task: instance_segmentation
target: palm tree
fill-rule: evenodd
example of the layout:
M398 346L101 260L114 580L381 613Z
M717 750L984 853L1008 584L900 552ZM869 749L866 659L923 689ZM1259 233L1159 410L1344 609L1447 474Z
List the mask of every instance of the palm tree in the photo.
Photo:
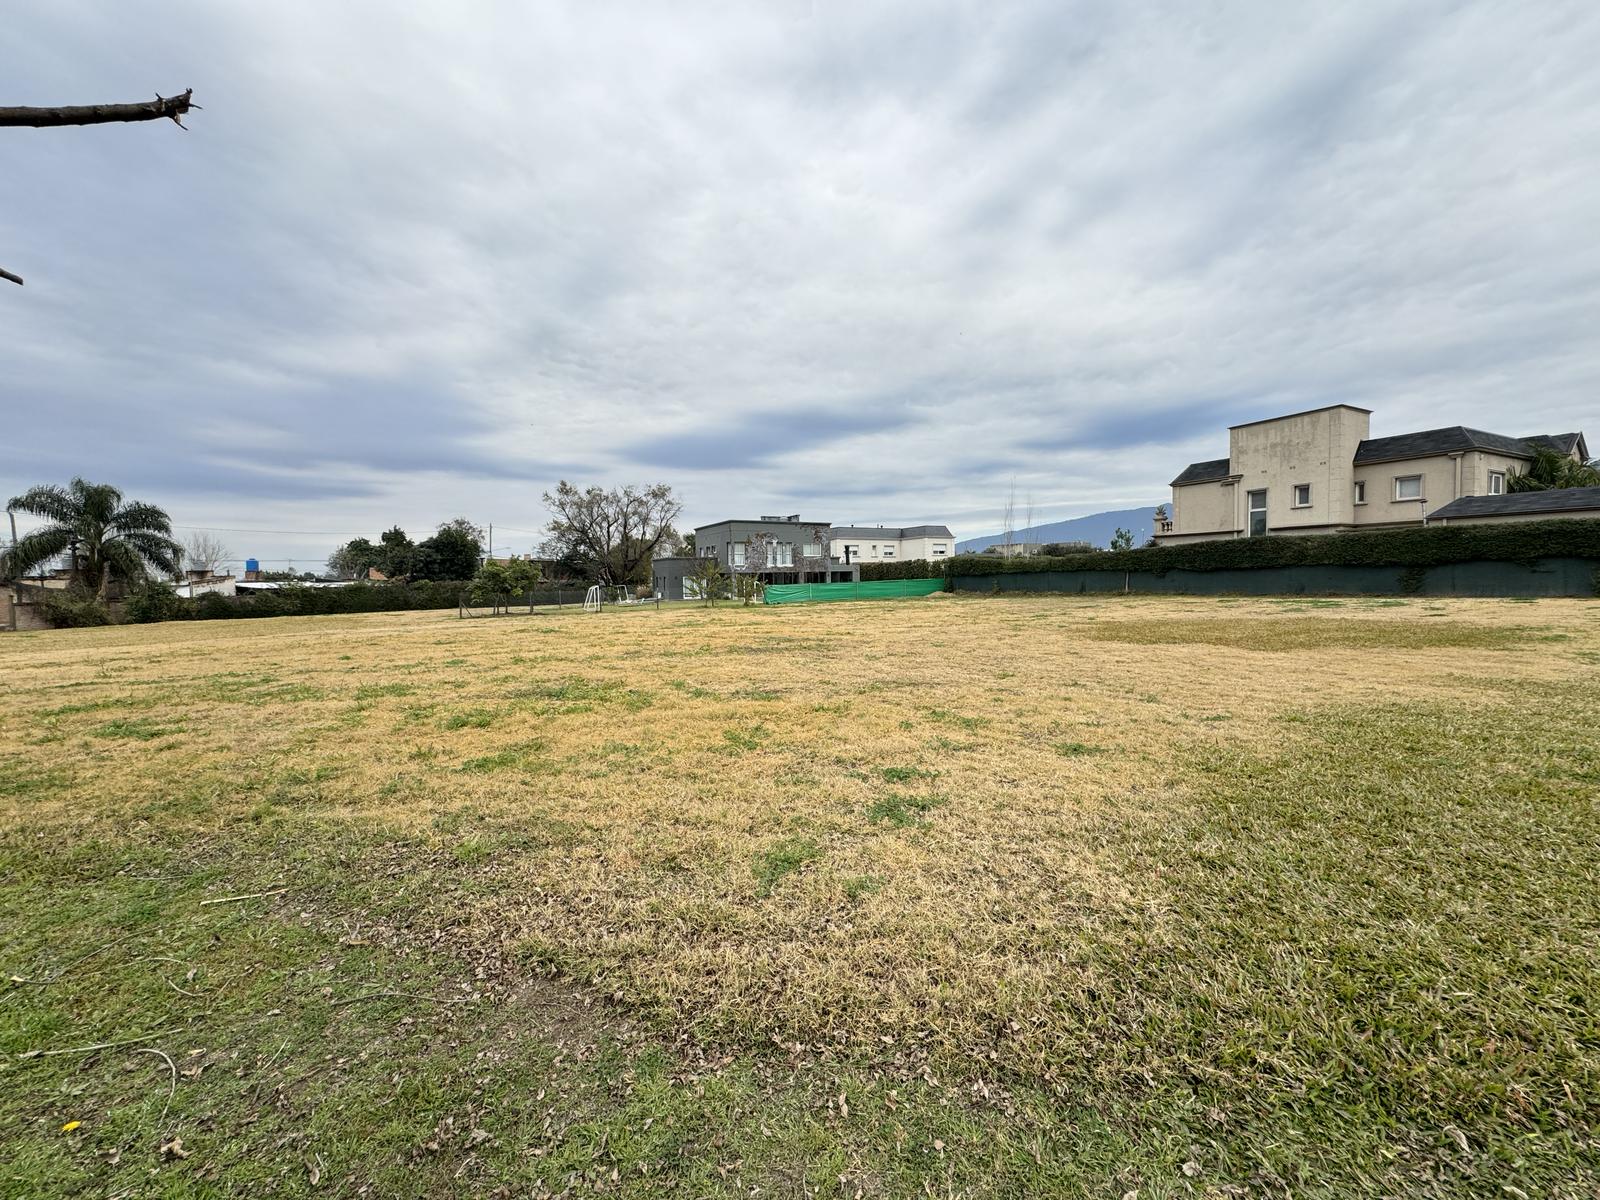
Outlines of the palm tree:
M51 522L17 541L13 549L4 556L5 573L15 579L65 553L69 553L75 583L91 581L97 596L103 600L112 574L131 580L144 577L151 566L175 575L183 549L172 537L168 513L156 506L139 502L124 502L123 493L115 487L75 478L69 486L39 485L10 500L6 511L28 513Z
M1506 490L1511 493L1600 486L1600 462L1593 461L1585 463L1550 449L1536 448L1534 462L1523 472L1509 474L1506 483Z

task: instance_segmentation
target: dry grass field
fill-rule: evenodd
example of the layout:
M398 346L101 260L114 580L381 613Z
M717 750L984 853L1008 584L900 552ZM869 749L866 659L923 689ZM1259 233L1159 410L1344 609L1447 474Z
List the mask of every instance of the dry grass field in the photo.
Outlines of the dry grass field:
M1273 600L937 596L925 600L776 608L702 607L470 620L432 613L177 624L0 637L0 973L0 1195L1275 1196L1590 1197L1600 1192L1600 605L1581 601Z

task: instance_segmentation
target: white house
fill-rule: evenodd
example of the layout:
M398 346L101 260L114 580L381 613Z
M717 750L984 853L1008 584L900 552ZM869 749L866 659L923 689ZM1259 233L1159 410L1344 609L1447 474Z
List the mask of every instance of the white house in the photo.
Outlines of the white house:
M955 539L948 527L943 525L922 525L907 527L879 526L836 526L830 530L830 556L847 563L884 562L922 559L933 561L954 555Z

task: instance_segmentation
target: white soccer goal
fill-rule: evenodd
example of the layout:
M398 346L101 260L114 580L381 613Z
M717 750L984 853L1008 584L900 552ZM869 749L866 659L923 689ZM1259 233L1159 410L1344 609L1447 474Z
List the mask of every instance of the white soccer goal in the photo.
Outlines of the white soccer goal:
M598 613L601 609L604 598L604 593L601 585L593 585L587 591L584 603L584 612L589 613Z

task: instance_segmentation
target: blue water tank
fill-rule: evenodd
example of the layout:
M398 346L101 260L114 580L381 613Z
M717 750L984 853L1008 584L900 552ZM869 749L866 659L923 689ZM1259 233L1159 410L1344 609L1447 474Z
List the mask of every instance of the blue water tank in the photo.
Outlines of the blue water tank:
M245 561L245 570L248 572L255 572L259 571L259 563L257 559L248 557Z

